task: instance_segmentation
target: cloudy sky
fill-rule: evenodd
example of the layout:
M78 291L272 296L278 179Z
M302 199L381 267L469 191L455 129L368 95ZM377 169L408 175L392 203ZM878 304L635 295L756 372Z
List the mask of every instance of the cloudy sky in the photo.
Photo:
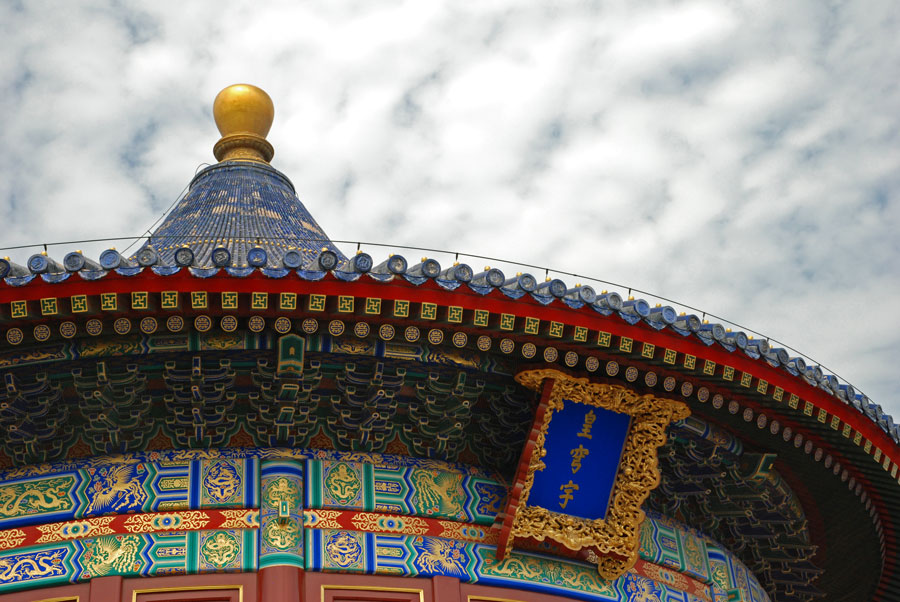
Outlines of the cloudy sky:
M813 357L900 417L900 241L900 5L893 0L854 2L803 1L393 2L367 1L304 3L142 2L7 2L0 3L0 101L3 159L0 163L0 246L134 235L144 232L181 193L198 166L213 161L212 99L228 83L249 82L268 90L276 105L273 164L293 180L303 201L332 238L438 248L514 260L603 279L680 301L763 333ZM1 252L24 263L32 249ZM108 243L75 245L95 256ZM50 247L60 257L74 246ZM369 247L376 259L388 252Z

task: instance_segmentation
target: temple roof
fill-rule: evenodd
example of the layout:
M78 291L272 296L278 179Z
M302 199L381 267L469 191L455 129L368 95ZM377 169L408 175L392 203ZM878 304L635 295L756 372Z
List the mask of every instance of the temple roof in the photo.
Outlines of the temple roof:
M222 137L212 149L219 163L203 170L192 179L188 193L133 258L143 265L159 260L163 264L201 267L228 266L242 267L268 265L292 267L310 266L322 250L334 253L332 260L339 265L346 262L346 258L331 242L297 197L292 183L282 174L269 165L275 151L265 138L274 119L274 105L266 92L252 85L236 84L223 89L216 97L213 108L214 118Z
M176 265L176 251L188 247L193 253L193 265L197 267L229 266L246 267L260 258L248 253L255 248L266 252L264 264L281 266L286 252L294 249L300 253L303 265L309 265L324 248L336 254L340 263L346 258L330 241L322 229L297 197L293 186L287 177L266 163L242 160L222 161L203 170L193 178L188 192L134 257L138 258L150 248L158 252L160 264ZM227 250L231 257L212 257L217 248Z

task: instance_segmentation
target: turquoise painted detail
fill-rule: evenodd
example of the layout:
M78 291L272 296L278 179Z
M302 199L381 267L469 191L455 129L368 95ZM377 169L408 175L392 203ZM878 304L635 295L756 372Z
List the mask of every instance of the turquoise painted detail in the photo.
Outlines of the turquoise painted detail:
M263 461L261 472L260 533L260 568L283 565L304 568L303 527L303 517L302 513L304 502L303 466L298 462L287 460L281 461Z

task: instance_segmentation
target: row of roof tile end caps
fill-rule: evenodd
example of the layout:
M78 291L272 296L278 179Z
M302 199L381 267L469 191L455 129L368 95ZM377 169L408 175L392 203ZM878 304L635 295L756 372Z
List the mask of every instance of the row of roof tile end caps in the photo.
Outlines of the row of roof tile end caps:
M605 316L615 314L631 325L641 321L658 330L668 328L683 336L693 335L707 346L717 344L730 352L741 351L751 358L765 361L774 367L779 367L851 405L880 426L896 443L900 444L900 427L879 405L816 365L807 365L803 357L791 357L786 349L771 347L767 339L754 339L740 331L734 332L717 323L710 324L693 314L678 314L672 306L652 306L644 299L623 299L617 292L596 293L592 287L579 285L571 288L559 278L538 282L532 274L522 273L508 279L500 269L490 268L477 274L466 263L456 263L444 270L436 259L426 258L411 268L404 256L393 254L376 266L368 253L359 252L347 260L324 248L312 261L305 261L300 251L290 250L284 254L280 267L267 266L268 254L261 246L247 252L247 266L235 267L231 265L231 252L225 247L216 248L211 255L213 267L196 267L193 250L185 246L174 253L175 265L161 265L156 251L147 245L131 258L127 258L114 249L105 250L96 262L87 258L79 251L67 254L61 264L43 253L30 256L26 267L13 263L7 258L0 259L0 276L9 286L22 286L39 276L46 282L62 282L75 273L85 280L96 280L113 271L126 276L137 274L148 268L163 276L174 274L186 267L195 277L206 278L213 276L223 269L232 276L244 277L258 270L268 277L281 278L294 270L304 280L321 280L329 271L339 280L352 281L365 275L382 282L401 277L417 286L432 278L445 290L453 290L464 284L479 294L487 294L495 289L514 299L528 294L544 306L557 299L575 310L586 305Z

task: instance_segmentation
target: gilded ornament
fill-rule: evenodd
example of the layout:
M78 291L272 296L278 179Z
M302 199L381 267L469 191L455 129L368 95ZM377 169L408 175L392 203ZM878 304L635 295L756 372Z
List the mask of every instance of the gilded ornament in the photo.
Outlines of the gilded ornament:
M296 518L290 518L285 520L275 519L269 521L263 530L262 535L264 542L272 548L284 551L296 547L300 541L301 535L301 531L299 523Z
M427 533L428 529L428 524L424 519L406 516L391 516L382 514L362 512L353 513L350 523L357 529L361 531L390 533L423 534Z
M69 494L75 483L75 476L65 476L19 483L15 483L0 486L0 518L9 518L46 512L67 510L72 508L74 502Z
M203 480L203 486L210 500L216 503L223 503L230 502L241 487L241 477L236 467L230 462L226 460L219 460L210 464L206 470Z
M278 508L282 502L286 503L288 508L292 510L300 507L300 491L298 485L293 481L287 477L281 476L270 482L265 488L263 495L263 504L272 508Z
M98 514L108 512L116 512L139 509L148 497L142 486L142 481L146 474L142 467L139 470L138 465L123 464L118 466L100 467L92 470L91 480L87 489L87 494L90 500L87 510L87 514Z
M604 580L593 570L588 567L525 554L514 553L507 555L502 561L498 561L493 550L480 547L478 553L482 560L480 572L487 576L496 577L524 582L541 583L619 600L619 594L612 583Z
M206 563L217 568L224 568L235 559L236 559L240 550L240 546L235 536L225 531L217 531L208 537L201 546L201 554Z
M25 532L20 529L9 529L7 530L0 531L0 550L12 549L17 547L25 540L26 536Z
M204 511L184 511L186 512L170 513L138 514L130 516L125 522L125 528L129 531L135 533L145 533L184 530L200 530L210 523L210 516Z
M55 549L8 556L0 558L0 584L7 584L48 577L64 575L67 570L63 562L66 549Z
M116 517L110 516L108 517L98 517L84 520L50 524L37 525L37 529L42 535L33 543L55 543L60 541L107 535L114 533L113 529L108 526Z
M259 517L260 515L259 510L253 509L238 509L230 510L226 509L218 511L226 518L219 527L226 529L254 529L259 527L260 523Z
M711 572L711 577L714 583L723 590L727 590L732 588L732 586L727 566L724 562L716 560L710 560Z
M438 521L442 528L441 537L460 540L466 540L478 543L493 544L497 543L499 534L498 530L494 528L486 528L479 525L462 523L451 521L446 521L442 520Z
M649 578L634 574L627 574L625 577L625 584L624 589L627 596L627 602L663 602L665 594L661 586Z
M331 466L324 481L329 496L337 503L347 505L351 504L357 500L362 488L362 484L356 470L348 464L344 462L339 462Z
M675 588L684 591L689 591L692 587L691 579L683 574L674 570L671 570L659 565L651 563L645 563L642 570L646 576L655 581Z
M466 544L454 540L431 537L415 537L411 543L415 552L414 565L420 574L452 576L463 578L467 577L466 567L468 563L468 556L466 552Z
M593 383L583 378L574 378L553 369L524 371L516 375L516 381L528 388L540 391L546 378L554 381L547 408L528 467L523 490L512 528L512 536L531 537L539 541L549 538L573 550L595 547L598 552L598 572L605 579L614 580L634 565L638 558L640 529L645 517L640 507L651 491L658 485L657 450L666 440L665 429L670 423L687 417L690 413L685 403L636 393L622 386ZM534 480L535 473L545 468L542 458L546 435L554 411L562 409L565 399L630 415L633 421L625 445L606 518L589 520L554 512L541 507L526 505Z
M123 536L107 536L84 542L84 551L80 557L79 561L88 577L104 576L110 574L124 574L136 572L141 563L140 553L144 546L144 539L138 535L127 535Z
M409 478L415 487L413 499L417 514L446 516L457 518L465 518L464 508L466 497L462 487L462 474L423 469L414 469L411 473Z
M341 529L339 519L344 512L337 510L330 510L317 509L313 510L303 510L303 524L307 527L319 529Z
M706 554L701 549L701 545L698 539L689 534L683 533L682 540L685 559L689 567L695 570L704 572L704 561Z
M358 564L362 554L362 546L357 535L344 531L337 531L326 536L324 548L329 561L335 566L346 569Z

